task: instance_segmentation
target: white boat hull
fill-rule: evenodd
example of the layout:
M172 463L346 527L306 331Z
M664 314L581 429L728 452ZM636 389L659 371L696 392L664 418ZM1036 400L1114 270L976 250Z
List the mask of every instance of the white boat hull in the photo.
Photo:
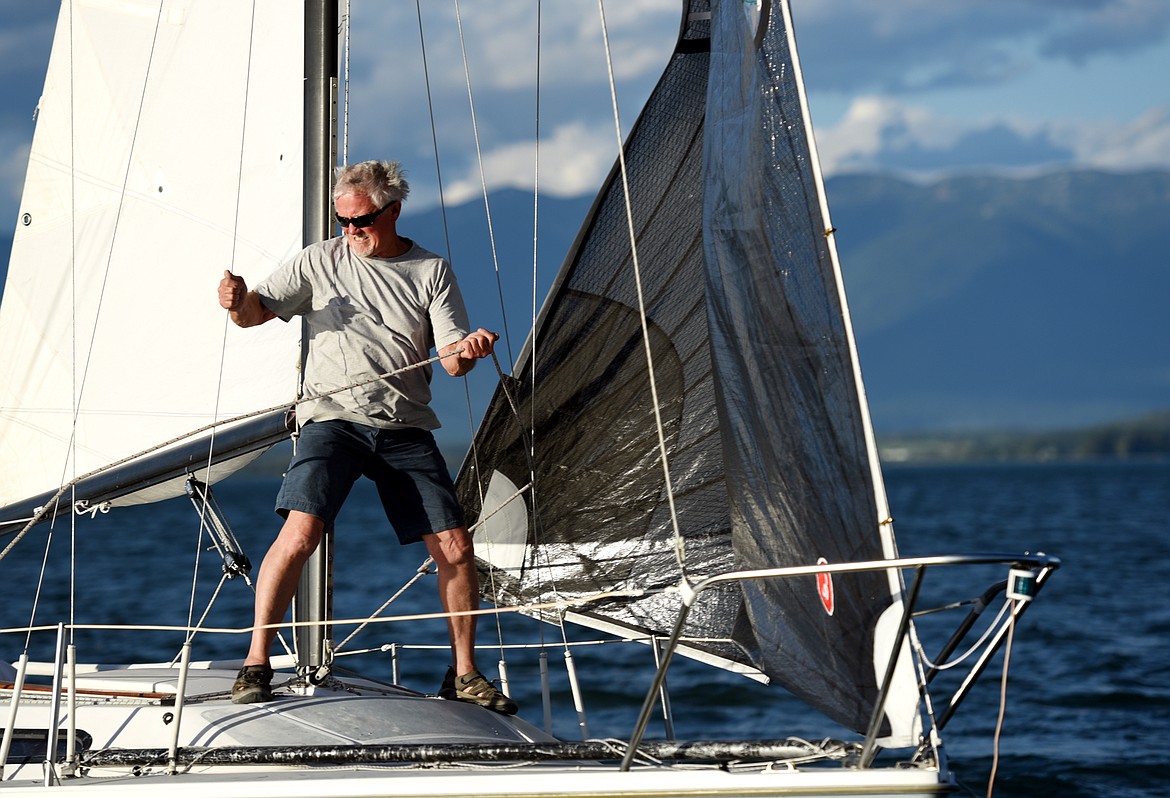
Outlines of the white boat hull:
M329 688L287 685L277 688L278 699L268 704L234 705L226 698L235 672L222 669L191 669L186 685L187 700L181 709L174 703L178 682L177 669L144 667L101 670L77 676L76 727L88 750L81 752L82 767L72 774L58 763L51 786L46 787L44 756L35 745L22 762L9 761L1 788L3 796L42 795L84 787L86 794L116 795L215 796L219 798L288 798L292 796L451 796L526 796L915 796L947 794L953 787L934 769L852 769L833 762L797 770L781 762L748 766L637 764L624 773L615 762L621 755L620 743L614 746L614 762L415 762L306 765L293 754L289 764L252 764L258 755L297 748L303 752L342 757L360 745L372 749L431 745L439 749L459 744L519 748L543 742L555 747L559 742L520 718L505 717L474 706L365 682L338 683ZM44 730L52 725L50 691L30 686L22 693L16 728ZM126 763L86 765L97 750L117 754L128 753ZM198 764L200 750L234 759L238 764ZM165 753L174 744L181 755L172 773Z

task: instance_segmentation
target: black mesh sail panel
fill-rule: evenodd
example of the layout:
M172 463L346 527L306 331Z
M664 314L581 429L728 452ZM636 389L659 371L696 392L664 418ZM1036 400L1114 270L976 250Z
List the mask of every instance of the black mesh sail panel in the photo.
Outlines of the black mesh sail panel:
M599 196L543 308L534 339L530 340L509 386L516 396L518 415L500 390L485 416L475 448L458 483L467 508L491 507L531 480L534 486L523 512L508 507L492 516L476 535L477 555L489 557L493 572L481 579L491 599L510 603L586 595L604 591L667 588L682 579L666 497L635 283L623 185L616 167ZM702 234L703 109L707 87L709 19L691 17L669 64L628 139L625 152L654 369L687 561L703 575L731 569L733 562L707 325ZM599 627L669 633L679 606L677 596L655 594L596 603L582 610L578 619ZM688 635L728 641L700 644L690 653L706 653L753 668L755 657L732 639L730 626L743 605L736 587L709 598L692 614ZM531 478L523 432L532 424L534 430Z
M759 37L741 1L712 9L708 0L691 0L677 49L625 145L630 201L648 333L642 333L623 183L617 166L600 193L548 298L515 372L498 389L458 481L460 499L479 524L475 537L485 598L506 605L619 593L572 609L570 619L611 631L669 634L679 612L679 582L733 570L881 558L878 521L844 312L828 250L780 13L763 14ZM876 697L874 626L893 600L887 576L836 577L830 615L816 579L729 585L703 592L689 616L683 653L786 686L837 721L863 731ZM672 525L649 381L646 347L650 347L679 534Z
M881 559L883 552L853 355L810 154L795 72L781 16L774 12L756 45L739 9L719 8L715 15L704 165L708 311L736 563L745 568ZM746 604L766 672L813 705L853 729L864 729L872 712L882 660L875 662L875 628L893 599L886 573L869 572L818 583L816 577L746 583Z

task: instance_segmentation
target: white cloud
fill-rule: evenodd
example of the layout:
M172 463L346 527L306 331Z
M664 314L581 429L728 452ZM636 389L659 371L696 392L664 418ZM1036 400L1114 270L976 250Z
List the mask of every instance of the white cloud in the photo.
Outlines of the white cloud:
M814 107L820 107L826 87L849 104L847 114L833 126L818 126L818 145L827 174L847 169L890 169L928 174L955 168L1023 168L1060 165L1167 166L1164 125L1157 113L1144 122L1094 123L1070 121L1085 110L1083 104L1063 110L1063 92L1046 90L1039 67L1045 60L1071 62L1077 32L1108 19L1111 39L1079 59L1097 62L1107 49L1115 59L1148 48L1164 37L1159 0L1107 0L1058 9L1043 3L989 4L981 0L902 0L874 5L870 0L808 0L794 10ZM417 19L413 9L365 0L355 8L355 36L380 56L355 65L355 157L399 157L412 166L418 203L435 203L430 127L424 122L432 107L448 201L455 201L481 193L475 150L483 150L489 187L531 187L535 121L536 3L461 3L463 42L455 29L453 3L423 5L432 103L417 70ZM612 161L611 105L596 0L557 0L540 4L542 190L558 193L592 190ZM623 127L627 130L667 59L679 26L679 0L608 2L605 7ZM1008 116L1012 103L996 91L1017 86L1016 95L1044 91L1044 109L1016 103L1017 115ZM474 87L478 141L471 134L464 70L464 47ZM862 85L872 86L874 94L850 95ZM1112 117L1123 120L1126 114L1115 107Z
M446 199L453 202L481 193L476 154L482 149L490 187L532 186L534 140L537 135L536 97L537 3L488 3L466 0L460 4L461 39L452 3L424 4L422 24L425 37L426 71L421 68L418 17L413 7L365 0L354 4L349 160L384 156L401 159L410 169L415 202L422 206L439 200L433 165L435 144L439 149ZM540 88L541 189L558 194L592 191L606 173L615 151L609 76L603 48L597 0L545 0L540 17ZM678 0L611 2L606 3L606 21L623 128L627 131L665 65L678 32L681 6ZM475 128L471 121L465 57L475 103Z
M433 90L464 89L464 52L476 90L528 90L534 83L539 45L541 82L550 90L606 81L606 70L597 0L556 0L542 3L538 18L536 3L485 3L478 0L464 0L456 17L454 4L423 5L422 24ZM606 26L618 80L657 76L676 37L680 13L679 0L647 0L611 2L606 7ZM367 0L353 3L354 51L363 54L354 66L360 73L378 64L386 86L396 84L407 59L416 59L419 46L419 19L413 7Z
M556 196L575 196L595 191L617 156L616 138L611 126L607 131L604 126L592 128L581 122L573 122L559 128L548 138L540 142L539 180L541 193ZM484 172L489 192L506 187L532 189L537 148L533 140L512 143L495 149L484 156ZM478 168L471 167L450 183L445 192L447 202L457 204L482 195L483 188Z
M888 97L864 96L854 100L844 116L836 125L815 131L822 169L827 174L858 167L877 168L891 149L904 149L910 146L939 150L953 146L965 131L959 122L940 117L929 109L906 104Z
M1170 106L1154 107L1131 121L1064 119L1035 120L1021 116L985 116L975 119L948 117L925 107L905 103L889 97L868 96L855 99L837 124L817 130L818 149L824 173L890 168L913 173L936 174L951 168L1029 169L1060 165L1119 169L1166 168L1170 163Z
M1076 153L1078 162L1092 166L1110 169L1133 169L1149 167L1166 168L1170 163L1170 105L1151 109L1136 119L1128 122L1095 121L1053 122L1049 126L1053 140L1062 142Z
M1080 64L1100 63L1107 58L1128 58L1164 45L1170 35L1170 4L1163 0L1089 0L1085 2L990 2L986 0L894 0L886 3L869 0L805 0L793 9L802 56L820 67L809 76L812 87L838 91L907 94L960 87L1004 86L1054 62Z
M1132 81L1121 69L1130 53L1165 53L1170 4L1163 0L1096 0L1074 3L907 0L802 0L793 8L814 109L834 103L849 110L833 126L818 125L818 143L826 173L863 168L941 168L946 160L969 167L1005 161L1013 165L1040 162L1110 167L1170 166L1170 103L1153 57ZM596 0L545 0L540 4L542 189L559 194L590 191L604 175L613 159L612 115ZM420 65L418 19L413 3L354 0L351 159L394 156L409 166L419 204L436 201L429 102ZM537 2L460 1L460 10L489 187L532 186ZM462 197L480 192L464 75L463 48L454 21L453 1L422 3L434 124L449 195ZM679 27L680 0L608 0L605 10L624 131L628 129L665 63ZM39 87L54 15L37 4L9 3L0 30L1 73L7 70L9 87ZM1044 61L1078 62L1083 70L1106 63L1117 71L1117 95L1133 95L1133 100L1096 110L1070 91L1053 90L1037 76ZM23 170L21 142L0 134L0 202L14 207ZM1020 97L1042 96L1044 107L1030 107ZM1065 81L1088 77L1064 71Z

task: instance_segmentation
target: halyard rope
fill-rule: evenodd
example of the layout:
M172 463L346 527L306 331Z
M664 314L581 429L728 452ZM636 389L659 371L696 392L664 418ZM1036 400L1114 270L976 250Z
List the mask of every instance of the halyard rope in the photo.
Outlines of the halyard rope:
M636 236L626 160L618 105L615 78L604 8L604 0L598 0L600 23L604 44L618 149L618 159L622 184L631 253L631 262L636 288L649 381L649 387L653 408L666 497L675 543L675 555L682 577L686 579L685 554L674 498L664 427L658 395L652 351L636 241Z

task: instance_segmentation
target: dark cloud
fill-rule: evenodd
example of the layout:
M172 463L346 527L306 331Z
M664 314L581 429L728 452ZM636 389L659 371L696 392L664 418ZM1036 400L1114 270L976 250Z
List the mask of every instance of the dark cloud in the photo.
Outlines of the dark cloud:
M29 75L40 75L42 80L48 57L58 9L55 3L34 3L0 0L0 78L3 82Z
M983 167L1029 167L1073 162L1075 153L1067 148L1054 143L1044 134L1022 134L1003 125L993 126L968 132L946 147L929 147L918 142L901 140L898 131L889 131L889 135L883 135L883 145L887 138L892 139L892 146L884 147L876 157L881 166L898 170L921 171Z
M1047 57L1060 58L1081 65L1096 55L1124 53L1161 43L1170 35L1170 4L1162 0L1129 0L1125 2L1102 2L1085 4L1093 7L1078 15L1069 17L1041 45L1040 52Z
M28 125L31 131L31 119L43 86L57 14L57 4L47 2L29 3L16 0L0 0L0 123L7 125Z
M1170 4L1163 0L1018 0L1009 4L979 0L951 0L934 3L876 3L869 0L819 0L795 5L794 13L802 58L809 64L808 81L814 90L900 94L951 87L992 85L1010 81L1049 59L1080 63L1102 55L1127 55L1165 42L1170 35Z

